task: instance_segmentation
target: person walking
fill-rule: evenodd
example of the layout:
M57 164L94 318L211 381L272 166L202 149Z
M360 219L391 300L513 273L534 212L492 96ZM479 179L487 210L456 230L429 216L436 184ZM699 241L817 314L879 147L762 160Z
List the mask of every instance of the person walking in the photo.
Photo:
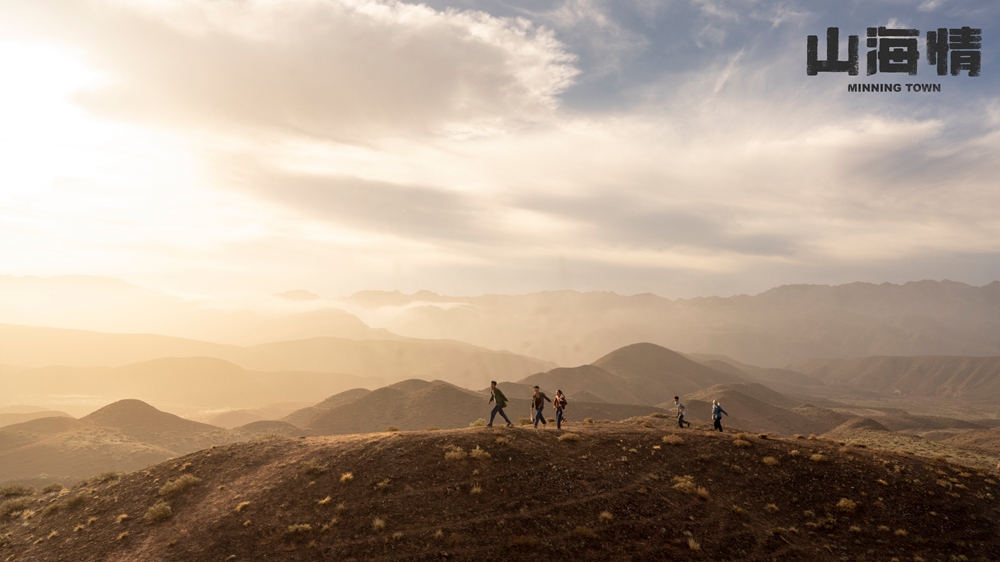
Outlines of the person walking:
M533 412L534 427L537 428L540 420L544 427L547 423L543 415L544 401L552 402L545 394L540 392L539 386L534 386L533 391L533 395L531 401Z
M719 400L713 400L712 415L714 424L714 428L718 430L719 432L723 432L721 421L722 414L728 415L728 413L724 410L722 408L718 401Z
M557 390L553 402L553 406L556 411L556 417L557 429L561 429L561 424L565 419L563 411L568 402L561 390Z
M680 428L690 427L691 423L684 420L684 416L686 412L686 408L684 404L680 401L678 396L674 396L674 400L677 410L677 415L678 423Z
M513 425L502 409L507 405L507 399L497 386L497 382L492 380L490 389L491 395L488 403L496 403L491 413L490 420L486 427L492 427L495 416L499 413L507 423L507 427L511 427Z

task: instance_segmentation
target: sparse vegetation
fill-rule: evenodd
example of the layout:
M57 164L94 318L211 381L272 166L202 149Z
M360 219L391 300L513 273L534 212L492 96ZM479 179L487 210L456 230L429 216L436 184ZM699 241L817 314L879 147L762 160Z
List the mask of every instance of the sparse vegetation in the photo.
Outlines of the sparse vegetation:
M491 458L490 453L482 449L478 445L469 453L472 458L479 460L487 460Z
M697 487L694 483L693 477L689 475L673 477L673 484L672 488L683 492L690 495L697 495L704 499L708 499L708 493L706 489Z
M312 526L309 524L292 524L287 527L287 534L301 534L308 533L312 531Z
M244 511L250 504L249 500L244 502L240 502L235 508L235 512L240 513Z
M680 445L684 443L684 439L679 436L672 434L668 434L670 435L666 435L662 438L662 442L666 444L675 446Z
M0 518L10 514L13 515L21 512L27 508L32 501L30 498L22 497L15 498L6 500L0 503Z
M573 531L574 535L582 539L593 539L597 538L596 532L592 529L588 527L584 526L577 526Z
M470 494L477 495L481 493L482 489L480 485L476 483L470 490Z
M185 474L174 480L169 481L160 488L159 495L166 497L173 497L181 494L196 486L202 482L201 479L190 474Z
M533 421L531 418L524 417L520 417L518 420L518 424L521 425L532 425Z
M840 511L848 513L854 513L857 507L857 503L849 499L845 498L841 498L837 504L836 503L836 508Z
M36 489L31 486L15 483L13 484L7 484L0 487L0 497L12 497L32 495Z
M558 441L575 442L580 440L579 434L573 433L564 433L558 437Z
M400 430L400 428L396 426L389 426L384 430L387 432L399 432Z
M904 537L908 535L908 532L904 529L899 528L901 529L898 529L893 533L897 536Z
M321 532L326 532L338 524L339 521L337 517L333 517L330 521L325 524L321 527Z
M148 521L153 522L157 522L165 520L171 517L172 511L170 505L163 501L160 501L148 509L144 517Z
M326 496L326 497L322 499L317 501L317 506L322 507L327 505L331 502L331 498L330 496Z
M799 450L793 450L789 451L788 455L792 457L796 457L800 455L801 454Z
M745 510L741 507L735 504L732 505L731 511L735 514L739 516L741 516L745 514Z
M613 519L613 515L608 511L602 511L599 516L599 520L604 523L610 522Z
M483 418L478 418L469 424L469 427L483 427L487 425L487 421Z
M467 454L462 448L455 445L447 445L444 447L445 453L445 460L461 460L466 458Z
M51 493L63 491L64 487L61 483L55 482L56 483L51 483L43 487L41 491L46 494Z
M589 424L591 424L595 423L593 418L589 417L588 417L584 419L584 423Z
M125 539L129 536L129 532L128 531L124 531L118 535L117 540L121 541Z
M690 550L696 552L701 550L701 546L693 537L689 537L687 542Z
M374 489L377 491L383 492L388 489L391 481L391 479L387 478L375 484Z
M767 504L764 509L766 511L771 514L777 513L781 510L779 508L776 504L772 503L771 504Z
M733 441L734 446L742 448L749 447L751 446L751 444L748 440L739 438L738 438Z
M820 463L828 461L827 457L822 454L817 453L810 456L810 460L814 462L818 462Z
M307 460L300 463L300 466L306 474L313 476L319 476L326 473L328 470L328 464L320 464L312 460Z
M780 464L778 460L774 457L770 456L765 456L767 457L762 458L761 462L766 465L769 466L776 466Z
M508 444L510 443L510 439L506 437L502 436L495 438L495 443L499 445L502 444Z
M372 527L374 531L380 531L384 529L386 524L384 520L377 517L373 520Z
M121 524L121 523L129 518L128 515L123 513L124 514L119 514L116 518L116 524Z
M861 527L856 525L853 525L849 527L849 531L854 533L861 532Z
M346 472L341 475L340 480L342 483L346 483L352 480L353 478L353 473L349 472Z

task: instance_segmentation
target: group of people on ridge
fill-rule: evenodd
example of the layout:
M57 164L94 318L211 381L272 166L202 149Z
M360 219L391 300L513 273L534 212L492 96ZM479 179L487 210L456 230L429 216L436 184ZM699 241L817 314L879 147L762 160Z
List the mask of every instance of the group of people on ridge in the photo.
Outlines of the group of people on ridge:
M544 405L546 401L552 403L556 411L556 417L557 429L561 429L562 422L566 420L564 412L568 402L561 390L557 390L554 400L548 398L537 385L533 387L533 394L531 398L531 418L536 429L540 421L545 426L547 422L543 414ZM491 381L489 403L495 403L487 427L492 427L496 416L499 413L507 423L508 428L513 425L503 410L508 402L507 398L497 386L497 381ZM691 423L685 420L686 406L680 401L679 396L675 396L674 401L679 428L691 427ZM721 418L723 414L728 415L717 400L713 400L712 415L715 429L722 432Z

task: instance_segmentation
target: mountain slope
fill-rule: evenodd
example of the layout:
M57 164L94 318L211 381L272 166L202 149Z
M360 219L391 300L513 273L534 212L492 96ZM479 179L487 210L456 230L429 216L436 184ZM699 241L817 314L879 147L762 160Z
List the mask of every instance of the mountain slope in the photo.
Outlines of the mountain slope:
M872 356L853 359L813 359L793 364L788 367L815 376L830 384L838 384L886 395L918 397L932 397L1000 403L1000 357L919 356L909 357Z
M21 508L0 517L3 555L21 561L261 560L467 560L500 561L533 559L542 548L549 558L563 560L770 560L840 562L847 553L876 553L881 558L945 560L959 552L969 560L1000 558L1000 515L996 512L995 487L983 472L887 453L856 449L845 452L831 442L749 438L750 448L735 447L731 435L608 424L579 432L577 441L559 441L554 431L476 429L303 439L272 439L198 452L116 480L74 488L68 497L83 496L72 504L54 494L30 494ZM201 481L180 494L162 497L160 487L181 475L179 465ZM949 495L936 482L938 469L959 480L966 489ZM446 451L479 449L489 453L489 458L445 459ZM668 451L656 449L667 434L680 435L684 442ZM143 516L161 500L170 506L158 522ZM33 518L20 517L25 508L37 511ZM779 461L774 467L760 462L766 456ZM42 514L45 505L61 507ZM809 460L819 453L827 462Z

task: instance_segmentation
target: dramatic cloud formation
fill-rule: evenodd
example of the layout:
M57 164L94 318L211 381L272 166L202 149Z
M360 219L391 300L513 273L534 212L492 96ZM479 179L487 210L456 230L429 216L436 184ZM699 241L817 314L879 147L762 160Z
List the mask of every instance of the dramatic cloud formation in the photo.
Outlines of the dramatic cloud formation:
M1000 158L1000 76L995 44L1000 8L976 2L871 2L824 6L802 1L678 1L432 2L426 5L354 0L199 2L191 0L60 2L5 2L0 22L4 80L14 85L3 97L3 192L0 196L6 274L86 273L119 276L148 286L189 291L310 289L335 294L370 288L476 293L564 288L651 291L670 296L758 291L781 283L948 278L979 284L1000 277ZM839 25L844 36L892 21L922 30L970 24L984 28L982 77L937 76L921 54L918 75L805 76L805 36ZM940 82L942 93L848 94L847 83Z

